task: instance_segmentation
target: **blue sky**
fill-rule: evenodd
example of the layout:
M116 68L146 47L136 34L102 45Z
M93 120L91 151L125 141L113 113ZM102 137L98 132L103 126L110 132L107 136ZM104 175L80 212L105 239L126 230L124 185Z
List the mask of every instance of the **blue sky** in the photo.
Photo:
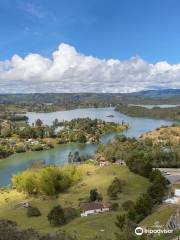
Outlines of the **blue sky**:
M138 55L150 62L165 60L171 63L177 63L180 59L180 1L176 0L152 0L150 1L140 0L53 0L0 0L0 59L3 60L10 57L16 53L23 56L31 52L35 52L45 55L50 55L52 51L56 49L60 42L64 42L72 45L85 54L96 56L100 58L111 58L126 59L134 55Z
M180 0L174 0L63 0L0 0L0 88L1 92L36 91L37 85L41 92L45 92L47 87L51 91L64 91L68 89L68 91L109 91L114 92L121 91L125 92L156 88L180 88L180 13ZM71 87L68 85L70 78L73 83ZM91 59L87 56L93 56Z

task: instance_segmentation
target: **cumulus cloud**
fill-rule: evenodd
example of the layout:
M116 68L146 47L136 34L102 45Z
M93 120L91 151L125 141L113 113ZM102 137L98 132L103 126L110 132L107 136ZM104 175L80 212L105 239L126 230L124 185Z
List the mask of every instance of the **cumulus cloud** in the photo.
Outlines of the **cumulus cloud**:
M61 43L58 48L57 51L53 52L51 58L46 58L38 54L29 54L23 58L18 55L14 55L11 59L0 62L0 93L14 93L47 92L131 92L157 88L180 88L180 64L176 64L172 65L164 61L155 64L151 64L139 57L133 57L125 61L121 61L117 59L108 59L108 60L96 58L92 56L86 56L80 53L78 53L74 47L63 43Z

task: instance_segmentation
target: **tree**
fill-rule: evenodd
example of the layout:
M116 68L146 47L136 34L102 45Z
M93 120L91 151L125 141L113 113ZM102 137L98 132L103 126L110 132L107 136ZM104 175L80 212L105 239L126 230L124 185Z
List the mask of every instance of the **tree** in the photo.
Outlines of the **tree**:
M74 153L73 162L81 162L81 157L80 159L79 152L77 151Z
M113 211L117 211L119 207L119 204L115 202L116 203L112 203L112 209Z
M56 127L59 125L59 122L57 118L53 121L53 126Z
M37 119L35 123L36 126L38 127L42 126L43 122L42 123L41 119Z
M151 173L153 168L151 163L150 162L146 162L148 163L145 163L143 171L145 173L143 175L148 178L149 178L149 177Z
M135 208L137 216L137 222L141 221L144 217L150 214L153 206L153 201L151 197L146 193L146 194L141 195L137 200L135 206Z
M78 135L78 141L81 143L85 143L86 141L86 137L84 133L83 132L79 132L81 133Z
M122 189L125 183L124 181L116 177L115 177L113 181L109 187L108 188L107 192L109 196L113 199L116 199L117 198L117 194L122 192Z
M153 203L155 204L159 204L161 203L166 190L161 182L156 181L156 182L149 187L148 192L149 196L153 199Z
M68 158L68 162L69 164L73 163L73 154L70 152L69 151Z
M57 206L56 206L53 208L52 208L47 217L48 217L48 221L49 221L51 225L55 226L59 226L65 224L65 219L64 212L63 208L59 205Z
M98 193L97 189L94 189L90 190L90 201L98 201L99 197L99 193Z
M126 217L123 213L123 215L117 215L117 221L115 223L118 228L122 231L124 229L126 222Z
M9 137L11 137L12 133L12 132L11 128L5 127L1 129L1 134L4 138Z

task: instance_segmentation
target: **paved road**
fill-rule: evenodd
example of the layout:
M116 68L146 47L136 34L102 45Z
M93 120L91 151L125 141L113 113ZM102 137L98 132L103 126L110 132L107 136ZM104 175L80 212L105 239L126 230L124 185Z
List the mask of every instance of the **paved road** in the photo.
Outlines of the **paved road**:
M176 169L178 168L159 168L160 171L163 172L164 175L172 184L177 182L180 181L180 168ZM166 175L165 173L166 171Z

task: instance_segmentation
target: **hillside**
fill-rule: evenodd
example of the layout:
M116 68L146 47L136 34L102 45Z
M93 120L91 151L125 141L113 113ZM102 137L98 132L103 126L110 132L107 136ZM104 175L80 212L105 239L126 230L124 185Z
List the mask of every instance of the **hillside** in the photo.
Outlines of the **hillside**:
M8 105L10 109L13 109L12 105L15 106L19 110L25 109L29 111L35 109L42 109L45 111L64 109L69 109L79 107L103 107L112 105L114 106L121 102L128 104L180 104L180 89L169 89L167 90L152 90L139 92L127 93L46 93L42 94L38 93L26 94L0 94L0 109L4 110L4 105Z
M144 193L149 185L148 180L129 171L127 167L113 165L101 168L93 165L81 165L80 168L83 174L83 180L66 192L62 193L56 198L44 197L38 198L28 197L25 195L14 190L8 191L1 191L0 198L0 217L16 221L20 227L24 228L31 227L41 232L53 232L59 229L64 230L73 235L77 236L79 240L92 240L92 237L100 236L104 239L108 239L114 240L115 235L114 234L117 230L115 225L116 215L123 211L121 205L124 201L129 200L135 201L141 193ZM97 188L103 197L103 201L110 201L110 200L107 194L107 189L115 176L125 181L125 185L117 200L113 200L119 204L119 210L82 218L78 217L73 220L69 223L59 228L50 226L47 219L47 215L51 208L59 204L64 207L73 207L78 208L80 201L85 201L89 195L91 189ZM35 206L39 208L42 214L40 217L32 218L27 217L25 208L20 208L14 209L12 206L17 203L27 199L31 202L32 206Z
M174 125L170 126L163 126L159 128L149 132L145 133L140 137L143 139L149 139L153 141L153 143L158 144L158 143L164 145L162 144L166 145L170 144L172 146L179 146L180 144L180 125Z

